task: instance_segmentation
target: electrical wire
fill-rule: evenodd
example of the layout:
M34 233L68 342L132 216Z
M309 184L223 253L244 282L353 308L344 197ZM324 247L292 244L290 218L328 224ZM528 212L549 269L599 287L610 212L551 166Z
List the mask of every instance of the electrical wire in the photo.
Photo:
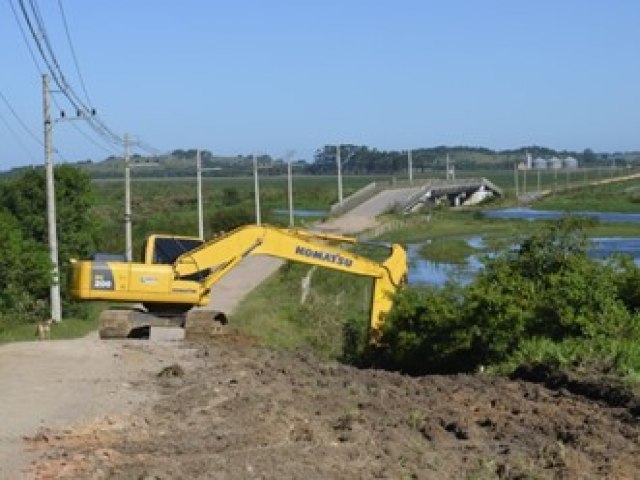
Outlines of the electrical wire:
M58 0L58 4L63 23L66 36L72 56L77 74L88 105L92 103L89 96L83 76L80 69L79 64L73 43L71 39L70 31L68 25L66 18L65 12L61 0Z
M39 139L20 117L17 113L4 94L0 90L0 98L2 99L6 106L23 129L33 140L41 146L44 147L44 143Z
M37 71L41 74L43 73L40 65L28 39L27 35L21 21L20 21L18 13L15 8L12 0L7 0L13 13L14 17L19 28L24 42L28 50Z
M14 138L18 144L26 154L32 161L34 164L37 161L34 155L26 146L19 136L11 126L5 117L0 112L0 119L10 133Z
M75 110L79 118L98 136L107 144L112 145L124 146L124 139L109 128L100 117L95 114L95 110L89 106L90 102L85 83L80 72L79 65L71 40L68 25L62 4L58 1L68 41L84 94L87 99L86 104L67 81L50 42L42 16L36 0L29 0L30 14L24 0L17 0L23 17L40 56L59 91L67 100ZM11 0L8 0L36 68L42 74L42 70L20 21L16 10ZM129 145L138 148L156 155L160 150L141 142ZM111 152L98 144L74 124L74 126L79 132L93 143L106 151Z

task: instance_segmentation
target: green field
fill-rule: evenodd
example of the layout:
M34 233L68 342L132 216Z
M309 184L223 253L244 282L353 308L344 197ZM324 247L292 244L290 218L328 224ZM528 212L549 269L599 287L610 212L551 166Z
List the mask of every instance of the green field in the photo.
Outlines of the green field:
M134 255L138 254L145 237L152 233L169 233L179 235L198 235L197 199L196 179L136 179L132 181L131 194ZM227 178L208 177L203 179L203 208L205 239L217 232L216 223L227 214L233 216L243 215L244 223L255 222L255 198L253 177ZM101 228L99 244L103 251L124 252L124 186L122 180L103 180L93 182L95 197L95 215ZM335 177L306 176L293 178L294 209L303 209L328 211L331 205L337 201L337 182ZM263 222L278 225L288 225L288 215L275 215L270 212L275 209L288 209L287 177L265 177L260 180L261 217ZM344 176L343 181L343 193L345 197L373 181L389 181L389 177L355 176ZM318 220L311 216L309 219L296 218L296 226L305 226Z

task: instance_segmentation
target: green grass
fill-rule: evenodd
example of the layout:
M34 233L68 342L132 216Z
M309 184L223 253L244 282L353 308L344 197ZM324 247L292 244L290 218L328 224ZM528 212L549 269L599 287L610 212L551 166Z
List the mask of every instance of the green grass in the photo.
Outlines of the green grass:
M320 268L315 269L311 275L310 291L305 303L301 305L302 279L309 274L312 267L300 264L287 263L277 272L250 293L242 302L231 317L230 324L244 332L257 337L261 343L275 348L290 349L309 346L321 354L329 358L340 358L344 353L344 342L345 326L347 322L354 321L364 329L368 326L371 295L371 279Z
M535 204L535 208L539 209L569 211L587 211L633 213L640 213L640 179L636 179L622 182L582 188L561 194L548 196Z
M97 319L90 320L74 318L68 318L57 324L54 324L51 329L51 340L71 339L82 337L97 329ZM37 341L36 330L35 324L31 323L21 323L17 324L6 325L0 328L0 344L4 343L26 341Z
M466 238L449 238L441 237L433 240L421 247L419 253L422 258L435 262L442 262L460 264L464 264L469 256L477 252L477 250L468 244Z

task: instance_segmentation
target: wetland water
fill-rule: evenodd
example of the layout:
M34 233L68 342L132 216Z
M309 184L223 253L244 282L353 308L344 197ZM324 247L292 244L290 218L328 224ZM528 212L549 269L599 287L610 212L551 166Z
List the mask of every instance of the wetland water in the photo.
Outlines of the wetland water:
M442 286L447 281L463 283L468 283L482 266L480 255L490 255L494 252L486 250L482 237L476 236L467 238L467 243L479 252L468 257L466 263L456 264L430 261L421 257L420 250L426 244L413 244L408 246L408 252L410 265L409 274L409 284ZM616 254L624 254L633 258L636 264L640 266L640 237L598 237L590 239L591 243L589 254L592 258L604 259ZM566 213L555 211L541 211L523 208L492 210L483 212L490 218L542 220L561 218ZM611 213L595 212L571 212L572 215L594 218L604 222L617 222L640 223L640 214Z
M536 210L525 208L508 208L510 209L488 210L483 212L487 218L506 219L546 220L557 219L569 215L592 218L604 222L640 223L640 213L593 212L585 211L570 212L541 210Z

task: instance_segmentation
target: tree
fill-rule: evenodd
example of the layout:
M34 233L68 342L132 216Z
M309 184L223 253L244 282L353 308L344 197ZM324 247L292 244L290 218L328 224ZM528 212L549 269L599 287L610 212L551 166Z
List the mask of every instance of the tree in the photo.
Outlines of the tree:
M91 184L88 175L76 167L65 165L55 167L54 175L55 179L56 208L58 243L58 258L61 289L65 294L69 270L69 258L85 257L94 251L96 242L96 223L91 213L92 199ZM11 216L15 219L14 228L18 230L25 244L36 250L43 249L48 252L48 229L46 219L46 184L44 168L27 170L23 175L3 185L0 194L8 216L5 221ZM51 282L50 265L46 282ZM22 270L26 270L26 266L18 267Z
M593 165L597 163L597 157L595 153L589 148L587 148L583 151L582 156L583 164L588 165Z
M45 245L24 237L17 219L6 211L0 211L0 309L4 315L0 320L0 325L7 321L30 321L43 317L51 278L51 265Z

